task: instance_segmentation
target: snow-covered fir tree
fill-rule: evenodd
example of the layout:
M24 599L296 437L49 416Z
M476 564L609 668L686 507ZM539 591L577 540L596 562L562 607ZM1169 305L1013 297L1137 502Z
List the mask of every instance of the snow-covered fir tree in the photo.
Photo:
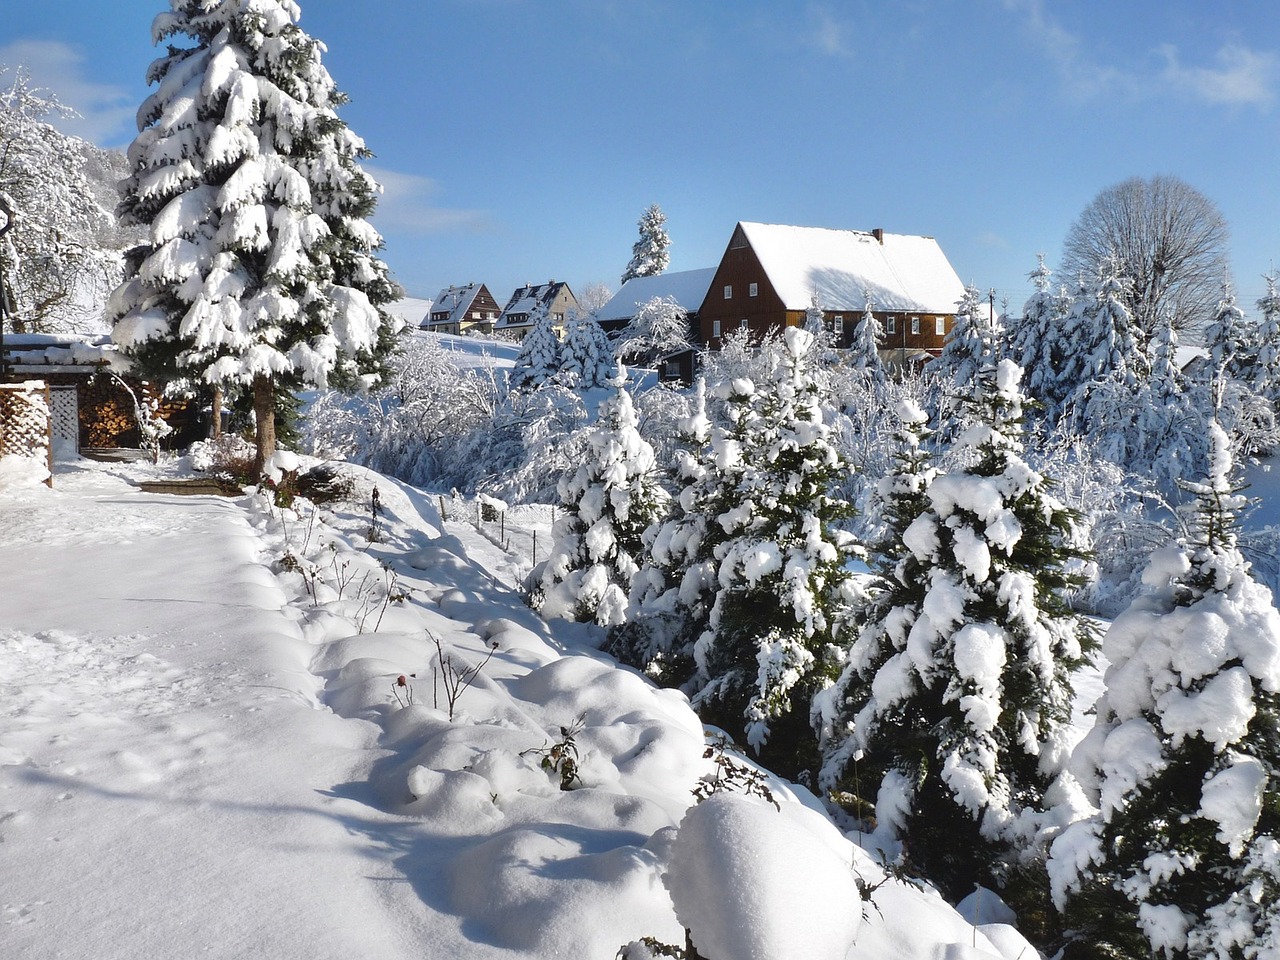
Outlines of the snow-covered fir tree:
M693 643L706 627L717 581L713 550L714 537L708 538L708 504L717 475L706 455L712 427L706 413L706 383L700 377L695 384L689 412L677 425L681 440L674 453L674 483L677 491L670 505L670 514L644 532L643 538L646 549L642 566L633 579L626 624L611 632L610 649L620 660L642 668L660 684L679 687L693 675Z
M871 500L871 519L879 524L879 534L869 547L869 564L876 576L868 601L859 608L856 620L858 632L838 681L815 697L813 719L824 754L818 783L828 791L836 788L847 774L854 773L847 794L856 797L859 817L871 819L880 780L889 769L851 770L852 759L862 756L867 746L865 734L871 729L871 717L862 715L873 698L873 680L892 658L901 658L927 589L926 568L905 543L905 531L928 509L927 490L937 471L932 460L926 413L917 402L903 397L896 408L894 468L877 482Z
M979 372L995 360L997 341L990 314L982 302L978 289L969 285L958 304L952 328L948 333L939 356L928 363L926 369L937 389L936 408L940 433L948 438L953 436L963 427L964 398L968 395Z
M929 372L940 380L954 385L961 392L968 391L979 371L993 362L995 351L995 333L988 310L984 307L979 291L974 286L968 286L958 304L954 322L939 356L929 364Z
M1064 339L1063 326L1068 310L1068 302L1062 291L1052 289L1051 274L1041 254L1036 270L1029 275L1035 289L1024 306L1021 320L1007 328L1002 353L1024 369L1023 391L1041 405L1047 418L1052 422L1070 392L1063 387L1061 376L1068 346Z
M508 382L513 390L527 390L539 387L557 374L562 364L562 345L555 328L555 322L544 302L538 302L533 309L531 319L531 328L521 344L521 348L508 373Z
M1204 331L1204 345L1209 354L1215 369L1220 370L1228 377L1251 384L1257 379L1258 373L1259 332L1256 324L1248 320L1238 305L1234 292L1229 283L1224 283L1223 294L1212 319Z
M1143 578L1153 592L1134 601L1106 633L1103 650L1109 664L1094 726L1077 751L1076 769L1098 812L1072 825L1053 844L1051 865L1055 897L1067 906L1067 920L1081 937L1073 952L1080 956L1161 954L1171 958L1255 958L1280 956L1280 712L1280 618L1269 591L1254 580L1237 546L1235 517L1244 502L1231 478L1230 440L1222 427L1209 425L1212 450L1207 480L1187 486L1196 497L1186 539L1155 551Z
M612 394L600 404L598 420L589 433L586 463L560 481L559 492L563 510L553 527L554 544L541 574L541 609L542 615L614 626L624 621L631 582L643 553L642 533L665 513L667 497L658 480L652 447L639 434L634 407L625 386L625 372L621 368L612 382Z
M621 278L623 284L633 278L659 275L664 272L669 264L669 252L670 240L665 228L666 216L655 202L645 210L638 222L639 238L633 246L632 256Z
M572 384L581 390L605 386L613 376L616 365L611 344L594 316L581 314L574 312L569 320L564 341L561 345L560 377L572 377Z
M874 316L870 294L865 297L865 308L853 331L848 354L848 362L851 368L860 373L870 384L883 385L886 379L884 365L879 351L885 337L879 320Z
M367 220L375 205L378 186L358 164L369 152L335 112L345 101L321 61L324 46L299 28L300 8L291 0L175 0L152 24L155 42L169 41L166 53L152 64L147 79L158 87L139 109L139 134L127 152L133 172L121 185L120 215L124 223L148 228L148 241L130 254L125 281L113 295L109 312L116 342L148 372L229 387L252 386L257 426L259 467L273 451L277 388L292 390L306 384L369 385L392 346L392 326L380 307L399 293L377 253L383 242ZM184 47L173 42L184 35L193 43Z
M817 759L799 752L814 747L808 722L810 698L835 675L834 646L857 591L846 565L857 550L851 536L836 528L853 510L832 492L845 468L830 438L812 369L815 338L794 326L768 348L769 373L759 385L743 378L717 385L731 425L714 428L708 453L708 533L715 565L715 594L705 629L694 645L694 674L687 687L701 713L724 727L744 730L749 743L769 761L792 773Z
M1067 759L1073 670L1081 663L1090 635L1067 605L1066 593L1076 582L1073 567L1079 557L1070 512L1049 493L1050 482L1022 459L1020 369L1010 360L982 369L973 387L971 425L956 442L957 452L973 461L968 468L931 477L910 445L920 416L909 411L904 429L908 454L882 491L890 507L890 533L903 543L884 548L881 564L886 593L876 605L850 651L844 684L846 717L865 759L863 791L875 791L878 820L903 839L909 859L948 896L963 897L978 883L999 885L1019 869L1017 852L1034 851L1052 824L1048 811ZM1011 890L1011 896L1032 899L1033 889ZM833 756L848 757L850 749L836 746Z
M1255 391L1275 405L1280 398L1280 294L1277 290L1275 274L1265 275L1267 293L1256 302L1260 317L1257 334L1257 364L1253 386Z

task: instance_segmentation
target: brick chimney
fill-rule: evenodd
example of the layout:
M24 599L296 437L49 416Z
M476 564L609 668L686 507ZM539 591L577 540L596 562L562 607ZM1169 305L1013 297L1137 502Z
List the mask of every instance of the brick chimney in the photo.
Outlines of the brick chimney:
M883 245L884 232L883 228L877 227L871 231L873 236L879 244Z

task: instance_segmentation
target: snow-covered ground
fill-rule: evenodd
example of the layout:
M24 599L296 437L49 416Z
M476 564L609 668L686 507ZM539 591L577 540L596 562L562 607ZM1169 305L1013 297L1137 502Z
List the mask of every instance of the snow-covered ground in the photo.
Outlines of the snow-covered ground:
M691 790L712 768L705 731L681 695L660 689L596 652L593 627L543 624L512 589L530 562L531 533L551 518L514 510L504 524L474 523L473 509L352 467L357 494L337 507L284 513L260 499L146 494L131 485L154 468L77 462L60 465L53 491L0 474L0 956L28 958L303 957L614 957L622 945L644 936L683 945L685 924L718 949L716 960L762 957L903 958L1033 956L1025 941L1006 925L973 928L931 891L889 879L865 909L853 882L885 879L872 858L834 827L803 788L772 782L780 811L760 798L722 792L700 813ZM375 484L382 508L369 509Z

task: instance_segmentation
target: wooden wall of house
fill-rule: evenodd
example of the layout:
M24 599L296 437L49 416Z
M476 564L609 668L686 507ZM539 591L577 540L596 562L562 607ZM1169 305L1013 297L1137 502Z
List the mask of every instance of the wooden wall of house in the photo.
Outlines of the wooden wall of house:
M698 310L700 339L711 349L720 349L722 337L739 328L744 320L754 335L761 336L771 328L780 328L788 324L788 311L770 282L753 249L748 245L737 245L736 233L720 263L705 299ZM757 284L756 296L749 295L751 283ZM731 288L731 297L725 298L726 287ZM720 324L720 336L716 335L716 321Z

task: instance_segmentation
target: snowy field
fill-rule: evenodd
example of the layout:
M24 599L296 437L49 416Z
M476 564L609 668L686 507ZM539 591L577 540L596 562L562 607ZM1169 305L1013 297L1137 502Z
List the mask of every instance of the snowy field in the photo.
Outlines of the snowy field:
M60 465L53 491L0 468L0 914L0 956L30 958L324 957L613 958L622 945L645 936L681 945L688 925L716 960L747 958L1022 958L1035 954L1010 926L971 926L931 891L888 879L864 906L857 887L885 880L873 857L837 829L803 787L770 782L778 805L727 790L696 806L691 791L715 766L704 756L708 735L681 695L660 689L596 652L594 627L543 624L514 590L550 523L547 512L514 510L504 523L475 523L475 504L443 499L352 467L357 493L348 504L285 513L258 499L146 494L132 485L155 468L78 462ZM375 484L382 510L369 510Z

